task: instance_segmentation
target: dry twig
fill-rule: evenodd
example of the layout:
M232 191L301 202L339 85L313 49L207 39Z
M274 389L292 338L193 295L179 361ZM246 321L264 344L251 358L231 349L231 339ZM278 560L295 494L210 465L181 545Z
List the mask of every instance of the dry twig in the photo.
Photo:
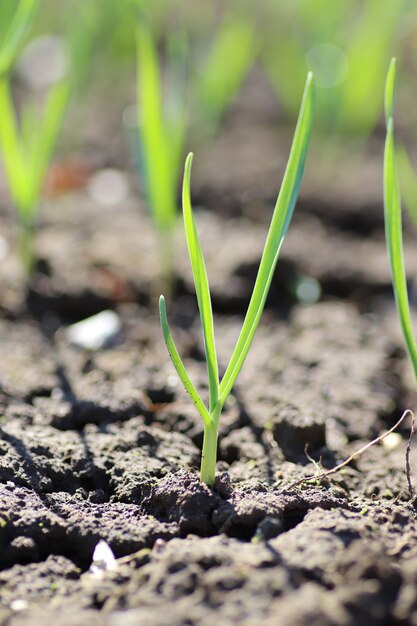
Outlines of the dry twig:
M381 442L386 437L397 429L409 414L412 418L411 431L409 441L407 445L406 456L406 468L407 480L411 496L413 498L414 490L411 482L410 471L410 463L409 461L411 445L411 441L414 434L414 415L411 410L406 410L401 417L388 431L369 442L364 446L355 452L347 459L330 470L323 471L317 474L308 476L300 479L294 482L287 487L287 489L291 489L305 482L313 480L321 480L335 474L357 457L361 455L368 449L374 445Z
M406 462L406 474L408 487L411 501L415 499L415 493L414 488L411 477L410 455L411 451L411 445L415 432L415 417L413 412L409 411L411 415L411 426L409 439L407 443L405 456Z

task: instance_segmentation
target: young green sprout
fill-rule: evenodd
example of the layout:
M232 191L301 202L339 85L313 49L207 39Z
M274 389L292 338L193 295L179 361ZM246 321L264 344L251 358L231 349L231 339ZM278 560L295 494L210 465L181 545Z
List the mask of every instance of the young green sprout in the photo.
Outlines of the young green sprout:
M159 240L161 276L168 290L172 285L172 246L173 232L177 222L177 195L186 139L189 134L198 142L206 141L214 134L226 110L230 106L254 61L258 47L251 19L243 17L241 8L226 11L223 20L215 31L208 49L198 62L198 67L192 62L193 52L189 45L189 33L185 22L181 27L164 34L165 62L162 67L158 52L159 37L153 19L154 5L140 0L128 0L127 4L133 12L136 47L137 69L137 132L131 136L131 144L136 157L140 178L145 190L151 214ZM164 97L164 82L169 86L169 98Z
M184 98L185 90L180 79L175 86L175 90L170 99L171 106L168 112L164 102L162 71L158 56L158 42L151 23L148 6L139 0L128 0L128 4L133 11L137 62L137 107L138 129L139 133L137 151L140 156L140 176L144 185L151 214L159 239L160 267L161 278L167 289L171 290L172 250L172 235L177 219L177 199L178 183L183 155L185 136L186 108ZM181 60L169 58L169 69L175 73L176 65L181 65Z
M11 196L18 214L19 238L19 252L25 273L28 278L33 270L33 239L37 215L45 176L56 141L70 93L69 83L63 80L52 87L47 97L41 120L34 116L34 111L26 107L19 132L10 90L10 85L8 77L1 77L0 82L0 144Z
M70 82L64 79L52 86L47 94L42 117L37 116L33 107L26 106L22 107L20 129L15 112L15 108L11 94L10 77L13 64L18 54L22 41L28 30L39 0L21 0L0 45L0 144L5 172L8 182L11 196L18 214L19 240L19 251L26 276L29 277L33 267L33 234L45 175L56 141L70 93Z
M386 239L391 269L392 280L397 310L401 326L404 341L413 369L417 381L417 347L412 325L408 295L403 251L401 201L395 154L393 113L396 66L396 60L392 59L387 75L385 89L385 114L387 131L386 136L384 160L384 195L385 227Z
M19 53L22 44L30 28L34 16L39 4L40 0L17 0L17 6L11 15L5 2L2 6L2 13L0 13L0 75L3 76L9 73Z
M164 297L160 296L160 315L163 334L169 353L178 374L185 388L200 414L204 424L204 435L201 466L201 480L209 485L214 485L219 421L223 406L230 393L247 355L262 313L282 243L290 222L301 183L311 131L313 111L313 92L312 75L309 73L307 80L289 158L269 229L252 295L239 337L223 378L219 382L219 375L214 336L213 318L209 286L204 260L193 216L190 197L190 181L192 154L186 159L183 187L183 214L186 237L195 286L204 339L209 388L209 404L207 408L190 379L173 340L168 323Z
M137 53L138 114L141 137L141 147L143 152L146 186L153 217L158 230L164 232L171 230L177 215L177 181L181 163L185 129L184 124L184 115L176 116L174 125L173 119L168 117L164 107L164 100L162 90L162 78L157 49L157 43L144 11L139 11L135 23L135 30Z
M196 136L205 139L215 134L223 116L235 98L255 60L259 47L259 39L256 35L256 29L254 25L254 16L250 11L250 7L243 5L240 0L238 3L231 3L231 7L226 13L213 38L212 44L202 62L202 67L201 71L196 72L193 88L195 95L194 108L196 112Z

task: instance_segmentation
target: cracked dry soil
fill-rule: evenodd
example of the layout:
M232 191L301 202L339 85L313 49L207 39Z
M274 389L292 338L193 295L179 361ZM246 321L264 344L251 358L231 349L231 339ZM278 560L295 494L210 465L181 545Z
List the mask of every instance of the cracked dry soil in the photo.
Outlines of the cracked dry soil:
M369 186L359 186L349 201L339 183L340 205L329 194L321 199L308 189L308 180L280 259L262 324L221 422L217 484L213 490L199 482L198 470L202 439L202 423L177 380L161 337L153 290L156 262L151 227L134 200L119 208L117 221L112 212L88 206L84 192L45 210L37 250L44 259L27 299L28 312L6 259L1 287L0 330L0 493L0 623L9 626L36 626L52 620L55 626L97 625L110 626L229 626L368 626L417 624L417 513L408 493L405 471L405 448L409 433L406 423L390 441L375 446L330 479L290 486L316 469L305 454L330 468L394 424L405 408L413 408L416 399L393 309L388 264L385 257L380 199ZM255 135L239 136L242 148L226 181L224 175L237 130L231 119L220 142L202 157L202 172L197 172L195 193L206 209L197 214L213 292L219 361L224 368L240 328L263 243L268 202L275 192L276 174L266 167L259 197L259 170L244 167ZM190 272L182 241L177 254L178 298L169 308L176 339L197 388L205 390L205 369ZM109 306L118 311L124 328L120 342L108 349L89 353L68 345L63 326ZM88 570L98 540L105 539L119 560L117 568L95 576ZM322 300L309 306L296 303L294 283L305 274L321 283ZM270 133L258 133L258 154L273 156ZM238 171L246 172L247 199L239 197ZM411 477L417 485L416 442L411 443ZM1 221L5 233L11 229L12 215L2 206ZM226 201L227 216L214 212L220 197ZM246 202L249 207L245 218L235 216ZM406 238L406 251L415 256L415 246ZM237 116L239 128L245 127L242 107ZM207 166L214 161L220 180Z

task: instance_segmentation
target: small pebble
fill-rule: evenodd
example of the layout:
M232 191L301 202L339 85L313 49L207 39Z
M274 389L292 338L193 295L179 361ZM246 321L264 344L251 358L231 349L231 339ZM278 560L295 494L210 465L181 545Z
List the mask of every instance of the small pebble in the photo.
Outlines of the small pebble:
M96 546L93 555L92 559L92 563L89 569L89 573L100 576L103 571L109 571L117 569L117 564L116 559L112 550L105 540L100 540Z
M66 329L66 335L70 343L75 346L88 350L98 350L107 347L115 342L120 335L121 331L121 322L119 316L113 311L109 310L105 310L91 317L85 319L71 326Z
M23 599L16 599L10 603L10 607L12 611L18 612L24 610L29 606L27 601Z
M158 554L162 552L163 551L165 547L167 542L161 538L158 538L155 542L153 547L153 551Z

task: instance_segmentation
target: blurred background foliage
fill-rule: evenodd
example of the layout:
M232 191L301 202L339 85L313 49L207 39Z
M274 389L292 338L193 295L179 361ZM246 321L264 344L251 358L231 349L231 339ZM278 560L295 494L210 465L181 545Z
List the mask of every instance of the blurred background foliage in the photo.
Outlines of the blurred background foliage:
M180 109L186 126L181 146L194 149L221 133L222 122L251 73L255 71L263 75L277 101L277 127L294 124L307 71L313 69L317 90L316 97L315 140L332 146L329 155L334 156L334 149L345 150L347 141L353 140L361 148L369 137L380 134L383 120L383 86L389 60L394 54L399 60L398 102L400 138L402 127L409 129L402 134L410 150L416 135L415 82L417 51L417 9L414 0L261 0L255 3L248 0L198 0L59 0L41 0L29 37L13 72L18 86L24 77L24 89L36 88L36 78L40 71L37 60L49 66L65 51L73 82L72 107L62 143L83 144L83 129L88 122L83 117L87 101L100 116L100 110L110 106L118 113L121 127L124 108L136 101L136 75L140 81L141 69L136 50L136 20L144 16L158 55L164 115L172 116L172 110ZM0 33L15 9L16 0L2 0L0 4ZM176 173L182 169L174 162L171 166ZM132 3L138 11L132 13Z
M225 67L246 56L248 65L255 64L265 72L281 107L283 122L294 120L307 70L313 69L318 90L316 124L321 131L365 135L370 133L381 118L383 85L389 59L395 53L405 70L414 71L417 53L417 10L414 0L293 0L289 2L265 0L255 3L244 0L201 0L197 3L186 0L140 0L135 3L142 7L161 53L161 62L165 61L173 41L180 34L187 38L187 71L202 74L207 68L204 62L215 37L223 25L223 44L210 61L220 75ZM29 39L52 34L63 37L68 48L79 91L108 86L110 96L115 97L115 78L119 93L126 94L134 78L136 57L132 15L126 0L61 0L58 4L53 0L41 0ZM16 0L3 0L0 4L0 31L15 7ZM220 89L221 79L211 76L202 89L207 91L208 103L215 89ZM235 29L234 49L228 49L225 33L229 34ZM247 52L249 39L253 40L252 55Z

